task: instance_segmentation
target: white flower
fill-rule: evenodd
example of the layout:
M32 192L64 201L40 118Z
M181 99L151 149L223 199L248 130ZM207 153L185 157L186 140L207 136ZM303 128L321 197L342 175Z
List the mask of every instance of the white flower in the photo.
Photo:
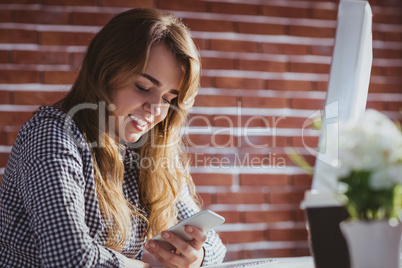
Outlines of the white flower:
M394 123L384 115L374 110L367 110L361 121L357 123L348 123L340 126L339 147L339 158L342 166L347 169L352 170L364 170L366 171L377 170L395 163L402 160L402 135Z
M398 184L402 184L402 164L400 164L374 171L370 177L370 187L374 190L378 190L389 189L393 187Z

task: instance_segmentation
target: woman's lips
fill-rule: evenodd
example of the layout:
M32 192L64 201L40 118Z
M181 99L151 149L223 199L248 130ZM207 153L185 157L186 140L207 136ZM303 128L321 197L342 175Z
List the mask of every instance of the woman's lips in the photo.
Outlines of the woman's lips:
M133 121L131 121L136 129L140 130L141 131L145 130L146 126L150 123L149 122L139 117L129 114L129 118Z

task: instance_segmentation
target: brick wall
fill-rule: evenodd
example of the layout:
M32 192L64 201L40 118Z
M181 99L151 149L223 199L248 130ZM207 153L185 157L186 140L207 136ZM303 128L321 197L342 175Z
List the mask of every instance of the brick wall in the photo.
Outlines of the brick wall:
M304 214L298 207L304 191L310 187L311 178L303 173L287 156L285 147L294 147L312 165L315 159L304 150L303 142L312 147L316 147L318 132L309 129L302 135L301 129L306 121L314 112L323 108L333 46L338 0L128 0L0 0L0 175L4 172L8 156L19 128L39 105L51 104L66 94L77 73L85 48L96 31L114 15L132 7L156 7L172 11L184 20L191 29L201 54L203 66L201 89L187 127L187 140L192 158L192 173L205 206L225 216L228 222L217 229L230 250L226 260L241 258L309 255ZM393 118L400 121L402 102L402 2L398 0L372 0L374 58L369 93L368 107L383 111Z

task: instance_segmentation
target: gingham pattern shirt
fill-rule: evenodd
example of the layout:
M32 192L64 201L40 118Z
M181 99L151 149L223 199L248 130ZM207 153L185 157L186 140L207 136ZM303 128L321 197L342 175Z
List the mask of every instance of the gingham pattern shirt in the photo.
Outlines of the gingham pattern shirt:
M102 219L96 194L91 153L82 135L70 118L60 111L52 107L41 107L34 117L21 128L9 158L0 187L0 267L124 267L123 261L114 250L105 247L108 224ZM134 152L127 147L124 161L125 169L123 192L129 202L141 209L139 199L137 175L132 163ZM146 227L144 222L137 218L132 221L133 231L132 236L121 253L131 258L141 259L143 250L142 245L145 240L144 234ZM223 261L226 250L218 236L213 230L207 233L207 240L204 245L205 251L204 266ZM188 190L184 190L178 204L180 221L200 211L189 195Z

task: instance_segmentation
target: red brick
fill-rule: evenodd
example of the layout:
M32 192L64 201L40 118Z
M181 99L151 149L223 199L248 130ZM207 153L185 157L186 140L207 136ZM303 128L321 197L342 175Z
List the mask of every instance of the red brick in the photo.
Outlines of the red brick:
M400 101L398 102L389 102L385 104L387 108L387 110L394 111L402 111L402 102Z
M286 26L277 24L256 23L240 22L238 22L238 32L242 33L251 34L273 35L284 35L286 30Z
M211 135L203 134L190 134L185 137L185 141L188 146L198 148L214 147L223 148L232 147L236 146L236 140L233 136L224 134L220 135L214 135L216 134Z
M224 40L212 39L214 40L210 40L210 49L213 50L222 51L243 52L257 52L258 48L258 46L256 42L249 41L235 40Z
M304 222L302 221L306 222L307 220L305 211L301 209L297 209L295 215L296 213L296 217L295 221L300 222Z
M289 28L289 34L293 36L311 37L328 38L334 38L335 36L335 28L330 28L326 27L326 28L322 27L310 26L290 25Z
M291 210L274 210L270 211L244 211L245 215L246 223L259 223L278 222L289 221L293 221L293 214Z
M281 17L290 18L307 18L308 16L308 9L302 8L296 8L288 6L268 6L268 5L262 7L262 15L267 16Z
M235 66L236 61L235 59L215 58L202 57L201 59L202 61L202 68L205 69L236 69Z
M199 50L203 50L210 49L209 40L198 38L193 38L193 40Z
M48 84L73 84L75 80L78 73L77 71L44 71L43 74L43 83Z
M307 146L311 148L317 148L318 144L319 137L317 136L295 136L293 137L292 138L292 146L295 147L302 147Z
M314 90L313 83L310 81L306 81L286 80L272 80L274 79L267 81L268 85L267 88L270 89L274 90L293 91L312 91Z
M296 98L292 98L291 101L291 108L295 109L299 109L318 110L323 110L325 106L325 99L310 99Z
M237 211L216 211L217 213L225 218L225 224L230 223L237 223L241 222L241 212Z
M389 76L395 76L400 77L402 73L402 67L391 66L387 66L386 69L386 74Z
M335 21L337 18L337 10L333 9L335 10L323 9L314 8L312 9L311 10L311 17L315 19L331 20Z
M212 195L209 193L198 193L199 199L200 197L201 205L204 206L208 206L212 204L213 202Z
M383 58L387 59L402 58L402 51L399 49L389 49L373 48L373 58Z
M209 107L219 107L236 106L237 104L237 97L235 96L214 95L213 96L209 95L208 95L198 95L195 100L195 102L194 106Z
M401 86L400 84L382 83L377 83L371 82L369 86L369 92L372 93L396 93L400 94L401 92Z
M47 5L54 5L71 6L97 6L97 0L43 0L42 3L42 4Z
M289 179L287 175L283 174L284 175L276 174L240 174L240 185L245 186L285 186L289 184Z
M210 87L215 87L214 82L212 77L201 76L200 83L201 87L207 88Z
M254 148L269 148L267 147L273 148L284 147L288 145L287 137L283 136L278 136L274 134L272 134L273 130L269 132L270 136L262 136L249 135L254 132L251 131L253 130L248 130L245 134L245 136L243 136L239 137L237 146L240 147L245 148L249 147Z
M8 91L0 91L0 104L9 104L11 100L10 96L10 92Z
M267 231L269 234L269 239L272 241L307 241L307 230L305 229L270 229Z
M242 108L243 107L264 108L286 108L287 106L287 100L284 98L264 97L251 97L243 96L241 99Z
M262 79L255 78L233 77L217 77L215 78L216 82L216 86L217 88L238 89L264 89L265 87L265 81Z
M291 176L292 185L296 186L307 187L307 188L311 187L312 181L312 177L311 175L303 174L295 174Z
M265 239L263 230L242 230L241 232L237 231L235 231L221 232L220 236L224 244L248 243L252 242L263 241L265 240Z
M327 91L328 87L328 83L327 81L323 82L319 81L316 81L312 83L314 84L317 91Z
M212 125L216 127L227 127L231 129L238 127L244 127L248 128L253 127L263 127L263 121L264 117L260 116L242 116L222 115L215 115L217 116L212 116Z
M82 62L84 58L85 54L86 53L75 52L70 54L70 65L75 69L77 69L81 67L82 66Z
M0 50L0 63L8 63L10 62L9 51L4 50Z
M5 137L5 141L4 145L11 146L13 145L17 137L18 133L19 130L21 126L17 125L19 126L7 126L3 128L3 130Z
M8 3L9 4L41 4L41 1L39 0L1 0L0 3L4 4Z
M402 16L401 16L397 14L388 14L374 13L373 16L373 24L379 23L392 24L402 24Z
M256 136L254 135L250 135L249 133L245 133L245 135L238 138L238 142L237 146L239 147L243 147L260 148L270 147L270 143L272 140L270 137L261 135Z
M154 0L101 0L100 3L101 6L121 7L141 8L153 8L154 6Z
M310 54L315 55L328 56L332 56L333 52L333 46L317 45L312 45L308 47L309 51Z
M307 46L302 44L293 44L273 43L263 43L262 46L262 52L265 53L275 54L292 55L305 55L308 53Z
M183 19L183 21L188 27L191 31L197 31L216 32L234 32L234 24L232 21L203 19L196 19L187 18Z
M311 73L320 73L329 74L330 72L330 65L328 64L321 64L306 62L290 62L289 66L290 68L290 72L294 72Z
M17 70L19 71L13 70L1 70L0 73L0 83L39 83L39 73L38 71L30 70Z
M366 109L372 109L381 110L379 111L384 110L385 103L382 101L377 101L369 100L366 105Z
M0 43L37 43L38 39L36 31L27 30L15 29L0 29Z
M295 191L271 191L269 194L269 202L273 204L300 204L304 197L304 191L300 191L293 190Z
M0 167L5 167L7 163L9 157L9 153L0 152Z
M25 91L16 91L14 92L13 93L13 104L26 105L49 105L53 104L59 100L66 95L67 92L57 92Z
M30 119L32 116L32 112L20 112L22 111L14 112L9 112L1 111L0 114L0 126L20 126Z
M198 126L207 127L211 127L213 124L211 117L211 116L203 114L190 114L187 119L186 126L193 127Z
M217 192L216 195L217 200L215 201L219 204L262 204L265 202L264 193L255 191L256 192Z
M301 117L291 117L283 116L281 117L267 117L268 122L272 122L270 126L275 129L278 128L299 128L301 129L305 123L309 122L309 119L308 119Z
M22 64L68 64L69 61L67 52L44 51L33 51L13 50L12 55L13 63Z
M259 7L258 5L248 4L242 4L226 2L222 3L218 2L211 2L211 6L210 8L212 12L217 13L235 14L250 15L255 15L259 14Z
M239 62L239 69L244 70L254 70L258 71L275 72L286 72L286 63L284 62L267 61L261 60L252 60L240 59Z
M68 24L68 19L69 17L67 12L61 12L37 10L14 10L13 15L15 22L21 23L40 24Z
M10 10L0 10L0 22L11 22L11 14Z
M197 186L203 185L224 186L231 186L232 184L232 174L215 174L207 173L209 174L199 173L191 174L194 181Z
M115 14L107 13L90 13L78 12L75 12L71 13L71 21L73 25L85 25L98 26L102 26L106 24Z
M90 42L94 35L94 33L74 32L42 32L40 36L40 44L43 45L61 45L65 46L70 45L76 45L87 46Z
M154 1L156 2L155 6L160 9L171 10L181 10L190 11L203 12L207 11L207 2L202 1L198 1L178 0L168 0L170 1L162 0L158 0Z

